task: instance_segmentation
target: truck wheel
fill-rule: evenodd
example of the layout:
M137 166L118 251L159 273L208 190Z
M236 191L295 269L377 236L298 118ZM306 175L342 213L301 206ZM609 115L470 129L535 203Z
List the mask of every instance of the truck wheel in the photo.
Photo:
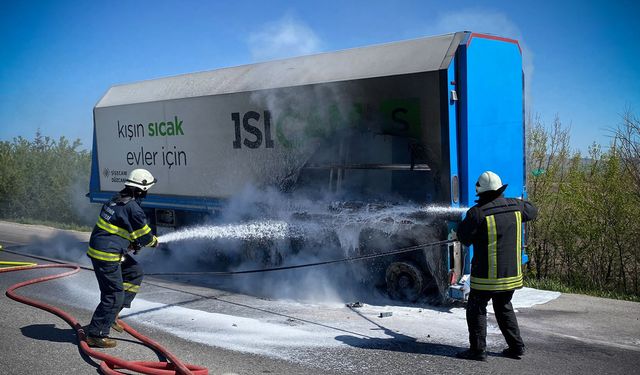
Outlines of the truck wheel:
M386 281L388 293L392 299L403 300L413 302L417 301L422 294L425 286L423 272L415 264L408 262L394 262L387 267L386 274Z

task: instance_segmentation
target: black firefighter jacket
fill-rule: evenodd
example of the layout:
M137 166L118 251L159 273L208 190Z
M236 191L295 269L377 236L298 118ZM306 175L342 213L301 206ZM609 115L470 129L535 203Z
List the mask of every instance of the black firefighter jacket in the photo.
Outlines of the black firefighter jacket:
M95 259L110 262L120 262L130 245L135 248L153 246L157 241L156 237L151 233L151 229L147 223L146 215L136 200L130 197L117 194L108 202L103 205L97 222L91 234L89 243L88 256Z
M463 221L459 224L457 234L460 241L467 246L473 245L474 251L471 268L471 289L487 291L506 291L521 288L523 284L522 267L522 223L535 219L537 215L537 208L530 203L520 199L499 197L492 200L485 200L481 198L478 204L469 209Z

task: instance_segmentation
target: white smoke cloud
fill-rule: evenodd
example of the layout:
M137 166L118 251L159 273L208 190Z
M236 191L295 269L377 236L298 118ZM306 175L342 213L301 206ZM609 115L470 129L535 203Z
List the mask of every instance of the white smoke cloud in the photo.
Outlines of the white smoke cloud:
M440 224L445 217L459 216L463 210L444 206L426 206L408 202L370 203L337 200L338 196L328 195L323 198L309 199L304 192L282 193L275 189L247 186L229 200L222 213L203 224L160 236L159 241L162 245L159 249L144 249L138 257L148 273L239 271L308 264L382 252L419 243L430 243L441 239ZM242 274L231 277L207 274L179 276L188 278L189 282L263 297L318 302L374 301L388 298L383 287L387 265L401 258L383 258L274 272ZM443 248L433 248L421 253L409 254L403 259L424 259L437 282L445 282L448 269L440 269Z
M530 89L535 68L534 65L534 54L528 46L522 33L518 26L502 12L489 10L477 9L470 9L457 12L450 12L439 15L435 22L428 30L428 35L433 35L461 31L470 31L495 35L518 40L520 46L522 50L523 62L523 68L525 76L525 90L527 110L531 105L531 100Z
M290 57L315 53L320 51L322 43L320 39L314 31L306 24L296 19L292 15L288 14L279 20L264 25L262 29L251 34L248 39L249 47L254 60L259 61Z
M68 196L71 208L80 224L83 224L91 228L95 223L100 212L102 204L91 203L85 195L87 193L88 185L88 181L85 179L77 179L72 181L69 187Z

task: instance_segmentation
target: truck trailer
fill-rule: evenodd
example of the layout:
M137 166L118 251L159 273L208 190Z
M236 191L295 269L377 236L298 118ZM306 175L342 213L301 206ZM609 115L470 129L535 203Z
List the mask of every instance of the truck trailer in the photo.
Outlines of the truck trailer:
M474 205L476 178L485 170L495 171L508 185L506 196L525 197L524 88L521 50L517 40L469 31L187 74L112 86L94 107L94 134L89 199L102 204L121 188L130 169L147 168L159 180L143 203L154 230L160 232L213 220L226 212L228 201L248 185L260 189L276 189L286 196L304 195L310 199L334 199L327 212L386 209L398 202L450 208L449 214L440 216L408 215L399 224L406 223L402 237L364 229L355 247L358 253L415 245L427 238L433 241L446 240L464 208ZM416 300L428 292L447 297L462 274L469 273L471 251L456 243L379 260L370 270L374 285L385 285L392 297ZM406 236L421 231L424 236Z

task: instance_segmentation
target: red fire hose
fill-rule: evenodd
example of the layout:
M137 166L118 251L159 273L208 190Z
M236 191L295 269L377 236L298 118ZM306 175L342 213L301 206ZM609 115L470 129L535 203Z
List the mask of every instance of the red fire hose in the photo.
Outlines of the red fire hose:
M62 273L41 277L15 284L7 289L6 294L11 299L49 312L56 315L66 321L77 332L78 344L82 351L89 356L102 361L99 369L105 374L124 374L116 369L125 369L143 374L156 375L191 374L198 375L208 375L208 369L203 367L183 363L173 354L151 339L139 333L121 320L117 320L124 330L150 348L166 357L169 362L158 362L128 361L93 350L88 346L83 328L73 316L58 308L39 301L18 295L15 290L29 285L64 277L77 273L80 269L78 265L62 264L49 264L45 265L30 265L5 268L0 268L0 273L22 270L26 270L46 268L68 268L73 270Z

